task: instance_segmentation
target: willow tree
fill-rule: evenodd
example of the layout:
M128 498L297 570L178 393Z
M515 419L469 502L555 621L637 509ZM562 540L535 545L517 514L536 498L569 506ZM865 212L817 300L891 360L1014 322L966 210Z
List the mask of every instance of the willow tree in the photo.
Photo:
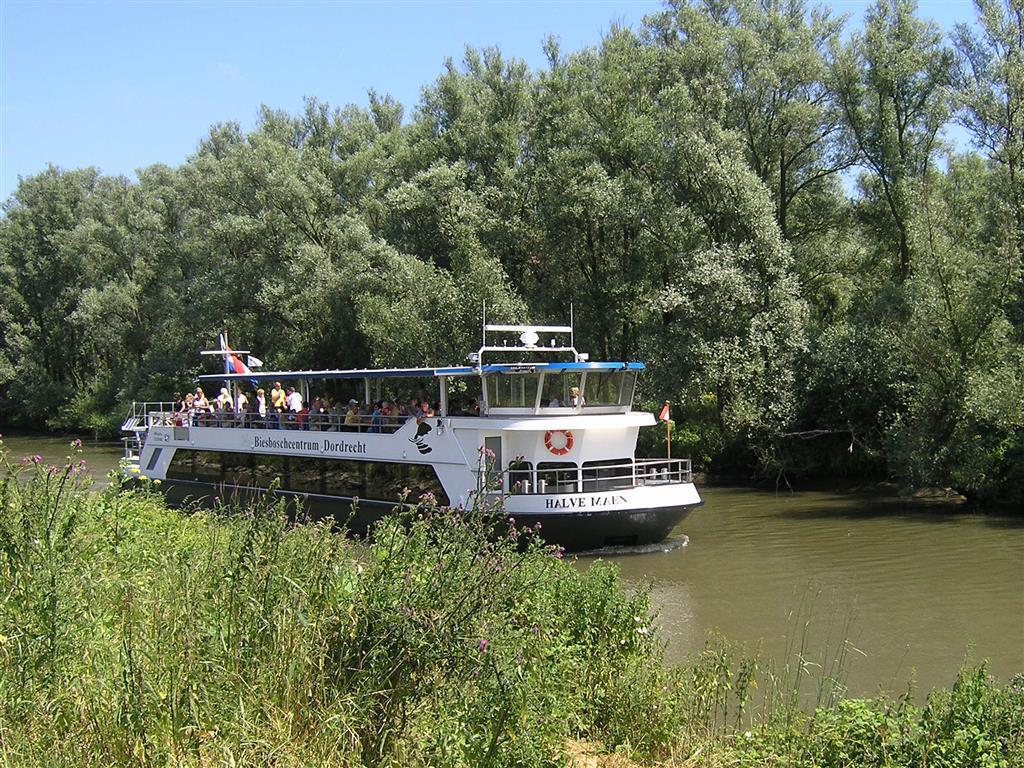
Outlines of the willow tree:
M878 0L866 13L864 31L853 35L847 45L838 46L832 75L849 133L869 174L865 188L876 224L874 230L881 239L890 241L896 257L895 275L902 281L910 274L911 262L909 227L915 182L924 176L935 158L939 131L949 116L947 87L951 75L952 55L935 23L917 19L915 0Z
M1020 0L976 0L979 22L976 29L958 24L953 36L957 54L955 99L958 107L957 119L970 133L974 143L984 151L997 171L1000 188L996 197L1006 201L1006 220L1016 233L1014 249L1017 261L1024 267L1024 3ZM1019 325L1024 318L1024 294L1020 294L1014 314Z
M921 187L911 229L916 264L908 284L910 317L892 334L908 364L911 391L906 416L893 430L898 462L916 485L949 482L967 493L988 494L1020 487L1024 454L1024 350L1007 312L1021 284L1020 263L1011 255L1016 247L1015 234L1005 228L999 208L989 204L1001 187L999 172L986 169L980 157L952 158L948 173L931 172Z

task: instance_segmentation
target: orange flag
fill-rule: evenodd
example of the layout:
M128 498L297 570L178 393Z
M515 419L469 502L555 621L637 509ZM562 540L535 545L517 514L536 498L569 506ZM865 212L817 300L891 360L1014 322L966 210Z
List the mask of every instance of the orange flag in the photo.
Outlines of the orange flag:
M666 401L659 417L660 422L661 420L666 422L670 420L670 408L669 403L670 402Z

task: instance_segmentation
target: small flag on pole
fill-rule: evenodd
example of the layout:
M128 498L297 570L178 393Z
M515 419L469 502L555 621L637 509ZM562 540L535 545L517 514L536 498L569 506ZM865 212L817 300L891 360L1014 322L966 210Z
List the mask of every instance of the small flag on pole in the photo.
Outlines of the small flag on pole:
M262 367L264 365L263 361L251 355L248 355L247 360L248 364L250 368Z
M664 405L659 417L659 421L666 423L666 449L667 457L671 460L671 434L670 407L669 401L665 401Z
M234 373L240 374L251 373L251 371L232 351L227 343L226 335L223 332L219 337L220 348L224 356L225 373L229 374Z

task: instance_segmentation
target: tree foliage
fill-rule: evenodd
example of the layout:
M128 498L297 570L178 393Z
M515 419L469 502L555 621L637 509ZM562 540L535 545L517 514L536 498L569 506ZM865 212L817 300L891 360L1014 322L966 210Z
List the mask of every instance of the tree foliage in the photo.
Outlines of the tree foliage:
M949 41L906 0L879 0L866 12L863 31L846 35L844 21L806 0L672 0L635 30L613 26L599 45L570 53L545 42L548 66L536 71L494 49L467 50L461 62L448 61L411 110L372 90L365 105L336 108L311 97L295 115L265 107L251 131L233 123L214 125L182 166L141 168L135 180L51 167L20 182L0 221L0 421L25 427L112 432L130 399L165 397L201 370L197 354L223 327L276 368L454 364L475 346L483 302L494 319L565 322L574 310L580 346L602 359L642 358L651 364L639 395L645 403L673 400L680 441L706 464L718 469L878 473L999 498L1021 488L1024 207L1024 13L1019 0L977 0L978 24L956 29ZM941 130L952 120L965 127L979 152L950 153Z

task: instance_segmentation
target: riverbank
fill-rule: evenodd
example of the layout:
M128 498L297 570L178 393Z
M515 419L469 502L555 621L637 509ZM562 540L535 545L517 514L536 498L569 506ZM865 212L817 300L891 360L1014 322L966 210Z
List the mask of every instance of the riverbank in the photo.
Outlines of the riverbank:
M492 541L482 522L425 505L403 522L387 522L369 546L357 546L320 525L289 526L274 505L233 513L180 515L149 490L90 492L74 456L66 466L14 465L23 482L0 480L0 751L6 763L22 765L206 765L214 763L296 765L563 765L575 742L597 745L576 751L619 755L641 765L756 765L782 760L793 765L917 765L925 754L932 765L1013 764L1024 756L1021 735L1024 686L992 680L983 665L970 667L920 708L901 698L845 699L842 687L842 659L818 675L810 667L774 665L717 642L681 664L666 665L648 589L626 590L614 565L599 560L581 569L538 541L523 548L520 533Z
M908 505L896 497L852 495L827 488L794 492L718 486L700 487L705 503L682 522L668 546L639 554L628 550L603 552L602 558L618 567L622 584L630 591L651 583L651 601L668 663L681 664L701 652L711 631L759 652L763 659L782 665L794 651L786 639L806 633L817 657L823 658L839 627L849 623L848 637L860 651L849 657L846 672L850 695L900 694L913 681L913 703L922 705L929 690L949 686L970 647L976 658L989 658L994 676L1005 681L1024 666L1024 517L973 513L970 508ZM69 450L67 438L4 438L17 464L25 456L40 455L44 463L62 463ZM122 455L119 444L83 445L86 474L101 488ZM594 558L582 558L577 566L585 569ZM689 546L673 546L686 536Z

